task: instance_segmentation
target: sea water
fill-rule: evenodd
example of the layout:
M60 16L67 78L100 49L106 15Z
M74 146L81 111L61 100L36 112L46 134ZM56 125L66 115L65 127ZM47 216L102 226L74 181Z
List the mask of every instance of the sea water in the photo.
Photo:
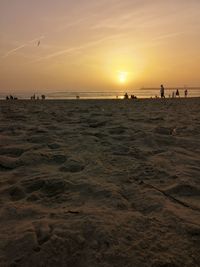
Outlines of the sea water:
M114 99L119 98L117 99L122 99L125 93L127 92L129 96L134 95L138 98L152 98L159 97L160 95L160 89L158 88L143 88L139 89L114 91L73 91L68 90L60 92L59 91L51 92L47 92L47 90L33 92L32 95L35 94L37 99L37 97L41 97L42 94L46 94L46 99L54 100L52 99L78 99L76 98L83 99ZM172 97L172 93L179 89L180 97L184 97L184 94L185 88L166 88L165 91L165 98ZM188 92L188 97L200 97L200 87L195 87L197 88L187 88ZM8 92L8 95L12 94L20 99L30 99L31 95L30 93L18 93L14 94L13 92ZM0 93L0 97L1 99L5 99L6 95L6 93Z

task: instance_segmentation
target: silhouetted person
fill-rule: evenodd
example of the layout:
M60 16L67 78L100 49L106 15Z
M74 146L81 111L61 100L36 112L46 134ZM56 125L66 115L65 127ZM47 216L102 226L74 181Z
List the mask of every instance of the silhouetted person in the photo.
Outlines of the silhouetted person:
M138 98L134 95L131 95L131 99L136 99Z
M176 97L180 97L179 90L177 88L176 93Z
M10 95L10 100L13 100L14 99L12 95Z
M125 93L124 98L125 99L129 99L129 97L127 93Z
M184 92L185 97L189 96L188 95L188 90L186 88Z
M9 98L10 97L6 96L6 100L9 100Z
M41 96L42 100L45 100L46 96L44 94L42 95Z
M31 95L31 100L35 100L36 98L35 93L32 97Z
M161 98L165 98L165 90L163 85L161 85L160 92Z

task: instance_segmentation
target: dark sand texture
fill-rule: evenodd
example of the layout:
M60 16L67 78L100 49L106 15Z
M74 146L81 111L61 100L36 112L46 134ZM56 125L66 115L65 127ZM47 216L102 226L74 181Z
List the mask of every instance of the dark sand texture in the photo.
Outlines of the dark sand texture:
M0 101L0 267L6 267L67 267L200 267L200 99L178 99L125 101L121 100L55 101Z

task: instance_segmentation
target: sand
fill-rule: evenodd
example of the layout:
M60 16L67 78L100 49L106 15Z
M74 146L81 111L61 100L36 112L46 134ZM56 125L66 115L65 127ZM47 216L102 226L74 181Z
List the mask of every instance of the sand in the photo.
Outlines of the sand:
M169 267L200 266L200 110L200 98L194 99L114 100L40 101L0 101L0 266L47 267L65 266L74 267Z

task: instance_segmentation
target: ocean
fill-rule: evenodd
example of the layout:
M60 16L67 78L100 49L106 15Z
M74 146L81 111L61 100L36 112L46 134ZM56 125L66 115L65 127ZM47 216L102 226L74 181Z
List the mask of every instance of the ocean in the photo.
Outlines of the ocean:
M36 97L41 97L42 94L45 94L46 98L51 100L56 99L78 99L76 98L83 99L114 99L118 98L119 99L123 98L124 94L127 92L129 96L134 95L138 98L155 98L156 96L160 97L160 89L158 88L143 88L139 89L115 91L69 91L65 90L67 91L58 92L60 91L54 92L46 92L46 89L43 93L42 91L33 92L32 96L35 92ZM171 97L173 92L174 90L174 92L178 89L180 93L180 97L184 97L184 92L185 88L165 88L165 94L166 98ZM188 97L200 97L200 87L191 88L187 87L188 93ZM15 93L17 94L13 95L19 99L30 99L31 95L27 93ZM5 99L6 95L6 93L0 93L0 99ZM8 92L8 96L9 95L13 93Z

